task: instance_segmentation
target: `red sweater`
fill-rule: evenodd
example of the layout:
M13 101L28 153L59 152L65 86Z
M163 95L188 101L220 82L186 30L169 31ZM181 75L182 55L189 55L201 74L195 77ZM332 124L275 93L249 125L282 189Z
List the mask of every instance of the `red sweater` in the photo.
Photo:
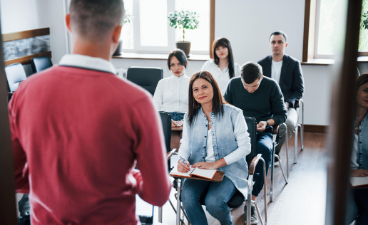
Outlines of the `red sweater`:
M12 136L16 185L17 193L30 193L31 213L31 225L46 224L80 224L97 225L122 224L126 225L137 224L135 213L135 196L137 192L142 199L154 205L162 206L168 199L171 185L168 176L163 134L159 117L152 104L152 97L141 88L127 81L123 81L111 73L61 66L54 67L31 77L22 83L9 104L9 112ZM133 171L135 160L141 172Z

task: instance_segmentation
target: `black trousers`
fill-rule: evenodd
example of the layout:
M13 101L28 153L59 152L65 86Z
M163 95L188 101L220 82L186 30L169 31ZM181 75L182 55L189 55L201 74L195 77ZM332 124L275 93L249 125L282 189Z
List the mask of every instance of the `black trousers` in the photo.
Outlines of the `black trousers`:
M368 225L368 189L354 189L353 191L354 199L358 209L358 214L356 220L356 225Z

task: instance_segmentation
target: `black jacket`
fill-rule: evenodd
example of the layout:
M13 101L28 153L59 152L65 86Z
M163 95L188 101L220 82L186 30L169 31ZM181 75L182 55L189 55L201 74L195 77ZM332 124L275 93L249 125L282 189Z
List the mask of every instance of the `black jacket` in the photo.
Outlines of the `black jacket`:
M285 102L291 103L290 107L295 107L295 101L301 99L303 95L304 89L304 81L301 69L300 62L292 57L285 54L283 58L283 62L281 70L279 85L283 94ZM267 76L267 77L271 78L272 56L270 55L258 62L262 67L263 69L263 75Z

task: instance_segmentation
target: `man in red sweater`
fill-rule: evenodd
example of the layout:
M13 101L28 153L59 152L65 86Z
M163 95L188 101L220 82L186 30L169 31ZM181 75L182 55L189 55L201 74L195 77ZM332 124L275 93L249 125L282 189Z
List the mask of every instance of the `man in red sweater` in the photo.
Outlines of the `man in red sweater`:
M78 224L99 225L120 224L129 225L138 223L135 213L135 194L139 194L141 198L151 204L161 206L167 201L171 187L167 171L163 134L158 114L154 108L151 96L141 88L129 82L116 77L114 67L109 61L118 44L124 13L123 0L71 0L70 15L66 15L66 24L72 34L73 54L64 56L59 65L32 76L22 83L14 95L9 105L14 157L16 188L18 193L30 193L31 213L31 225L46 224ZM141 171L135 170L135 161Z

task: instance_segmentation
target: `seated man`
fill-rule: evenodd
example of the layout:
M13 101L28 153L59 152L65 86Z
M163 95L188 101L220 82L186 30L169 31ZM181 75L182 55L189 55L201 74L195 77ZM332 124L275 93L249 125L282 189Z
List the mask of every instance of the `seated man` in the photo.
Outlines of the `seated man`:
M298 116L294 103L302 98L304 90L304 84L300 63L299 61L290 56L285 54L285 49L288 47L287 36L283 31L275 31L270 36L270 47L272 51L272 54L263 59L258 62L262 67L264 76L275 79L280 86L283 95L286 109L288 111L287 115L286 126L287 124L288 137L286 137L286 131L284 126L280 127L280 133L281 137L279 145L276 148L276 154L279 154L283 143L291 137L294 129L297 124Z
M32 211L31 225L46 224L60 225L65 224L95 224L112 225L121 224L134 225L138 223L135 213L135 195L137 194L148 203L161 206L168 200L171 186L167 171L166 154L159 115L154 108L150 94L127 80L116 78L114 66L109 62L118 45L124 16L123 0L71 0L70 13L66 17L66 25L72 34L73 54L64 56L59 65L39 73L22 82L9 104L9 113L12 136L16 189L17 193L28 193ZM140 170L134 170L136 163Z
M271 152L273 145L272 134L273 130L272 126L281 124L286 121L287 112L284 106L283 96L277 83L272 79L262 75L262 69L259 64L252 62L246 62L241 69L241 77L237 77L230 80L226 91L224 97L227 102L243 110L244 115L248 117L254 117L257 121L257 143L256 148L257 154L261 154L266 163L266 174L267 174L272 157ZM255 184L252 193L252 200L255 200L262 189L264 184L263 175L263 165L261 163L257 165L254 177ZM258 216L255 210L255 206L252 204L251 215L251 220L252 224L258 224Z

